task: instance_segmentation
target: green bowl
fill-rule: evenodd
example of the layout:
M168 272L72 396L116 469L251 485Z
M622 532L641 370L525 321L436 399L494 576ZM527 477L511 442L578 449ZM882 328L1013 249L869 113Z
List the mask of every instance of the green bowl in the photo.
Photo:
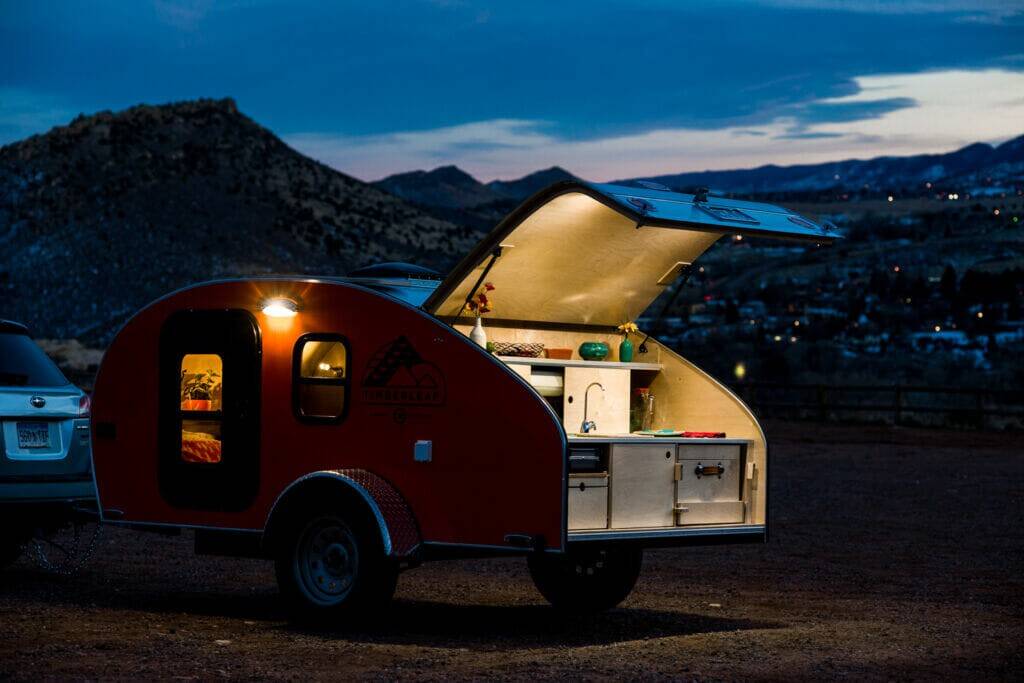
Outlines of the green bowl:
M605 359L609 354L609 347L607 343L595 341L586 341L579 347L578 352L581 358L586 360L601 361Z

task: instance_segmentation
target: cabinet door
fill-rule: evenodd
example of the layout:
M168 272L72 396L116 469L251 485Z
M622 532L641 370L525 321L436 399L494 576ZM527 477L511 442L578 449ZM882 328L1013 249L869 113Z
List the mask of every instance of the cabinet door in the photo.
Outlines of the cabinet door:
M630 370L625 368L573 367L566 367L564 378L564 401L563 412L566 431L570 433L579 432L583 422L585 405L587 409L587 419L596 422L596 433L613 435L629 433L629 404ZM604 390L595 386L589 390L589 401L586 396L587 387L594 382L599 383Z
M610 461L610 484L611 498L610 528L646 528L674 526L675 479L675 449L673 444L657 445L614 445L612 447Z

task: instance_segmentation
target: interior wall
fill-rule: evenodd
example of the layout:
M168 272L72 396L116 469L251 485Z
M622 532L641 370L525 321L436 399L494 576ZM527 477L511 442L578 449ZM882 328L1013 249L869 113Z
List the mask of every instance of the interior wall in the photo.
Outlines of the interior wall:
M667 348L655 343L660 348L662 369L651 383L650 388L656 399L655 428L667 428L697 431L724 431L728 437L748 439L753 442L747 448L746 463L753 463L756 469L754 481L747 481L743 472L744 499L747 503L747 523L762 524L766 518L766 468L767 448L764 433L750 409L726 387L686 359Z
M543 343L546 348L567 348L572 350L572 359L581 360L578 351L579 346L586 341L602 341L608 344L610 352L607 360L618 361L618 347L623 338L620 334L609 332L545 330L507 327L489 327L485 316L483 324L489 341L535 343ZM634 351L634 362L660 363L661 352L659 345L648 343L649 353L644 356ZM467 337L472 329L470 325L459 323L453 326ZM634 344L637 348L645 335L634 334L629 336Z
M656 403L654 428L725 432L728 437L747 439L752 442L747 449L747 462L756 466L754 482L746 481L744 472L744 499L748 504L747 523L762 524L766 517L766 439L755 417L748 407L725 386L677 353L651 339L647 343L650 352L645 355L634 354L634 362L662 363L662 372L644 374L645 380L653 375L649 385ZM617 348L622 336L614 333L585 332L496 327L488 328L485 320L484 324L489 341L503 341L545 343L546 348L573 348L573 359L579 360L578 347L585 341L605 341L612 350L608 360L617 360ZM641 332L630 337L637 348L646 335ZM454 328L468 336L472 328L468 325L458 324Z

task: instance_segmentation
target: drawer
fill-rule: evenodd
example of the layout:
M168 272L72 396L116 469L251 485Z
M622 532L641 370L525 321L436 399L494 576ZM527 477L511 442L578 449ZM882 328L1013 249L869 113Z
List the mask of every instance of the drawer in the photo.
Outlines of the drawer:
M676 502L714 502L739 501L741 497L741 483L742 455L740 445L710 445L708 446L680 446L678 450L675 477L677 481Z
M740 501L718 501L714 502L678 502L676 505L677 525L681 526L692 525L741 523L745 522L745 504Z
M569 447L568 468L570 474L583 473L607 473L607 448L599 445L590 445L588 446L573 446Z
M568 530L606 529L608 525L608 478L604 476L576 476L569 477L568 494Z

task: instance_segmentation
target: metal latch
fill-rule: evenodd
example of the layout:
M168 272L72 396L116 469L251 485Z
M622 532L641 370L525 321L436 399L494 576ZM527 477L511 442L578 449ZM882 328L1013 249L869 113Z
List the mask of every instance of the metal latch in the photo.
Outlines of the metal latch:
M676 502L674 506L673 510L675 517L674 523L677 525L681 525L681 516L682 514L690 511L689 507L685 507L683 503Z

